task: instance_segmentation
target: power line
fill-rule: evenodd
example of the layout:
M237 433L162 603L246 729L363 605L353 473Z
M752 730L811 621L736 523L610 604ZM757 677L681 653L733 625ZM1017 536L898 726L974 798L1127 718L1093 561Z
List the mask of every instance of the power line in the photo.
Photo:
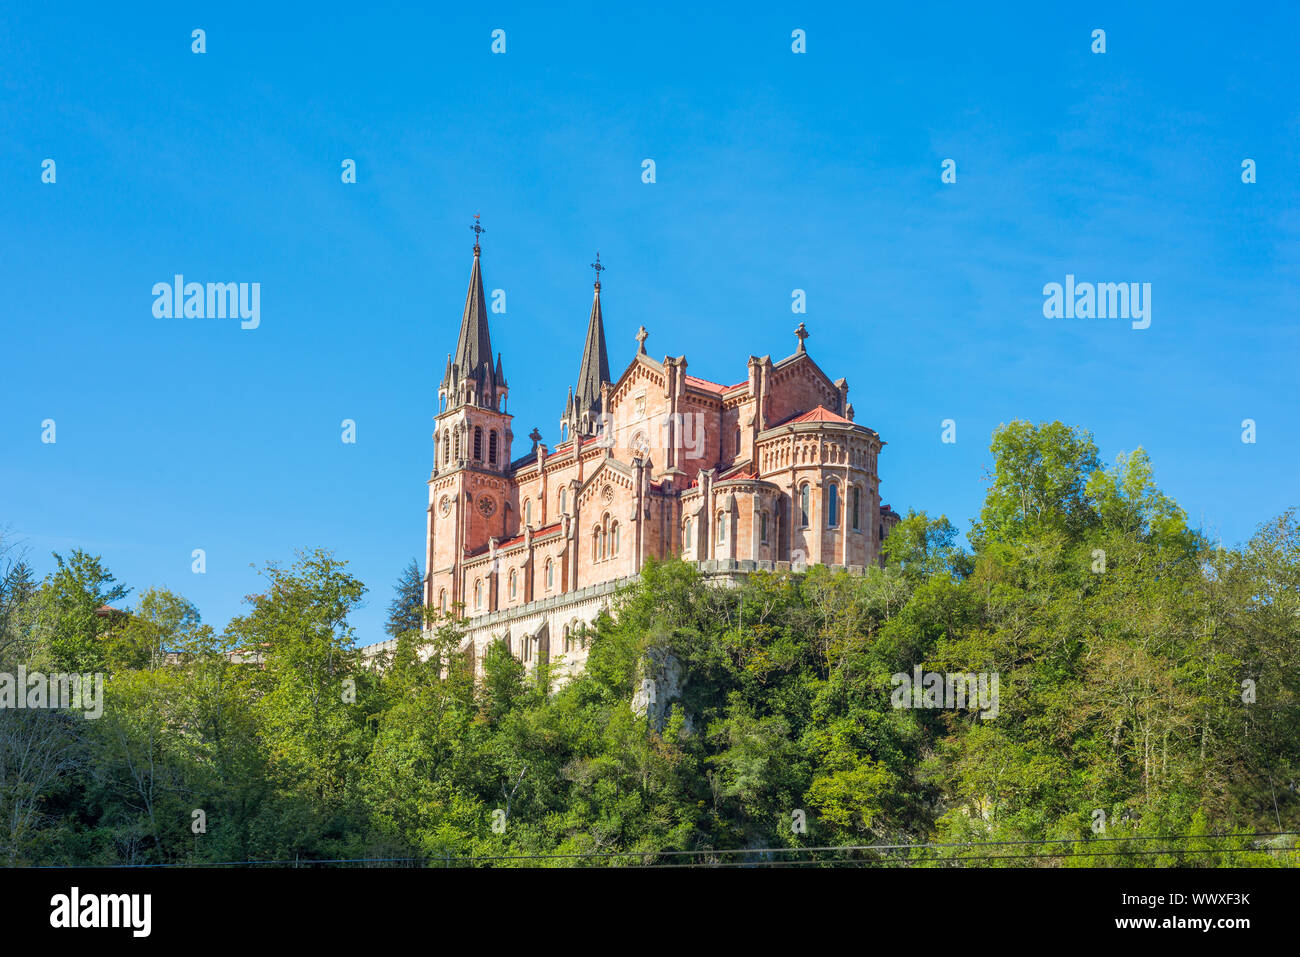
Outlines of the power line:
M291 866L408 864L417 866L485 863L497 861L612 860L623 858L692 858L716 856L872 852L901 852L992 847L1028 847L1049 845L1103 844L1120 842L1258 840L1265 838L1300 836L1300 832L1280 831L1270 832L1099 837L1085 838L1031 839L1008 841L801 846L720 849L616 851L551 854L535 854L329 859L218 861L104 865L108 868L152 869L180 867ZM1244 853L1268 853L1300 850L1296 847L1234 847L1101 851L1075 850L1019 854L906 857L843 859L843 863L892 866L959 861L1150 856L1166 854ZM793 860L758 860L741 861L643 864L647 867L799 866L837 862L823 859ZM39 865L36 869L56 869L80 865Z
M798 846L720 849L589 852L560 854L476 855L452 859L479 861L541 859L578 859L598 857L701 856L720 854L800 853L815 852L872 851L1005 846L1027 846L1049 844L1069 844L1159 840L1166 841L1213 839L1257 839L1284 836L1300 836L1300 832L1272 832L1238 833L1197 835L1095 837L1075 839L1033 839L1010 841L852 845Z
M649 864L645 867L660 869L703 867L796 867L822 865L839 866L854 866L909 867L916 864L933 863L942 864L965 861L983 862L1003 860L1058 859L1153 856L1167 855L1265 853L1288 851L1295 852L1297 848L1261 848L1224 848L1137 850L1129 851L1041 853L996 855L973 855L952 857L936 856L917 858L885 858L874 860L867 858L826 859L737 861L672 864Z

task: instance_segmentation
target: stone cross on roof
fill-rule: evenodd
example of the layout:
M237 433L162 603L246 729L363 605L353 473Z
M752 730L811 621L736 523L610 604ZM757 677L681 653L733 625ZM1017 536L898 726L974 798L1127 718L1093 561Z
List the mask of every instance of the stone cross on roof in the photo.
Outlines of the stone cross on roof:
M805 340L812 334L806 328L804 323L800 322L794 333L799 340L799 344L797 350L798 354L806 352Z
M638 342L638 354L646 354L645 342L648 337L648 334L643 324L641 325L635 337Z

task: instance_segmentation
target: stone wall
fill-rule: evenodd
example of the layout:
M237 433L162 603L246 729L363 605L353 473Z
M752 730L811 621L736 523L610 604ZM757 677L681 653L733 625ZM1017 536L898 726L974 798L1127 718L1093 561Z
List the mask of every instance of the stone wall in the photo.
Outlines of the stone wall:
M601 611L610 610L617 591L636 583L640 575L631 575L470 618L464 648L472 648L476 671L480 670L484 655L491 641L506 641L511 652L531 672L540 662L551 661L557 665L555 672L560 682L584 669L589 649L586 637L581 632L595 620ZM734 585L753 571L802 573L807 567L797 562L724 559L711 559L693 563L706 581L723 586ZM362 657L368 661L396 649L396 639L362 646ZM859 575L867 572L864 565L831 565L829 569Z

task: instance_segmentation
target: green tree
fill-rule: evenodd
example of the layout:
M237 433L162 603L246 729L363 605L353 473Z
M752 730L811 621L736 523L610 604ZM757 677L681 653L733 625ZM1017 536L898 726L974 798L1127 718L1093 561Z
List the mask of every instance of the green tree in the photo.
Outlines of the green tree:
M881 552L889 566L898 569L912 582L924 581L937 575L964 577L970 573L969 557L956 544L957 531L945 515L933 520L926 513L909 510L906 516L895 525L881 545Z
M167 652L180 652L190 647L202 622L197 608L185 598L166 589L152 588L143 593L138 604L120 626L110 633L106 641L106 659L112 670L155 668L164 663Z
M346 564L322 549L300 553L291 569L270 566L263 572L268 580L267 591L251 597L251 612L231 620L227 629L229 642L244 653L260 655L264 665L258 687L257 709L272 768L284 787L296 789L320 806L349 810L358 769L366 751L368 715L381 704L374 690L374 673L360 667L348 616L360 603L366 587L346 571Z
M419 631L423 623L424 614L423 603L423 582L417 561L413 558L402 572L394 587L394 597L388 607L388 618L384 628L389 637L396 637L405 632Z
M976 546L995 541L1014 542L1026 535L1037 535L1051 530L1075 535L1094 518L1087 494L1087 480L1099 467L1098 451L1090 432L1056 422L1035 425L1020 419L995 429L990 449L994 456L994 465L989 478L991 485L971 537Z
M99 613L102 608L125 598L131 589L118 583L99 558L76 548L68 558L55 553L57 568L43 583L38 601L37 620L38 635L51 660L51 669L69 672L90 672L105 671L109 661L106 637L117 625L119 616Z

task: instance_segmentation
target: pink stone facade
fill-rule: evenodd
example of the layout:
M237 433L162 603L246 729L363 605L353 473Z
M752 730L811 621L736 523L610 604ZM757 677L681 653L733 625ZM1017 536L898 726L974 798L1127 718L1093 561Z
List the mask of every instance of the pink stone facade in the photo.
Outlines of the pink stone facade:
M524 663L560 658L577 668L586 657L580 629L606 604L611 584L636 575L649 558L681 557L718 570L822 564L860 569L879 560L880 542L899 517L881 503L878 461L884 443L875 431L855 422L845 378L831 379L805 349L806 330L800 324L797 350L779 361L751 355L739 365L740 380L727 386L689 375L686 355L652 359L642 345L620 374L585 396L586 412L569 405L553 448L534 430L531 445L517 458L500 355L492 368L485 314L477 315L475 284L482 285L477 248L456 365L449 360L434 431L435 466L428 482L425 600L429 607L467 618L476 653L487 640L505 640ZM604 365L604 337L597 282L588 347ZM485 346L465 345L465 337L478 334Z

